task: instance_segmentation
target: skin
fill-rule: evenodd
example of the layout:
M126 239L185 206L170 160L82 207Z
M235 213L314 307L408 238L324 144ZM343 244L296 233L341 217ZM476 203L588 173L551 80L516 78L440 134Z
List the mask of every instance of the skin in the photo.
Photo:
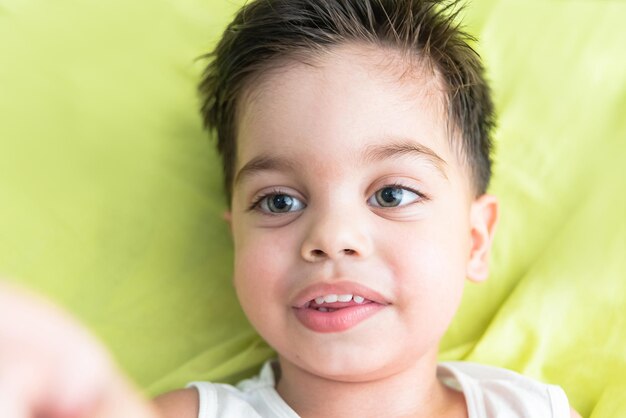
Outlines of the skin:
M156 418L160 416L156 408L140 396L129 380L120 373L101 343L82 326L58 307L28 291L0 280L0 417L23 418L108 418L121 417Z
M421 70L410 71L401 78L396 64L403 64L396 53L358 45L345 45L318 59L315 66L294 63L265 77L244 104L239 125L237 174L230 215L235 248L235 286L241 305L254 327L278 351L282 374L277 390L290 406L302 416L345 416L358 411L358 416L465 416L464 398L436 380L436 358L439 342L458 307L466 278L477 281L487 278L487 260L498 212L497 200L491 195L474 196L466 165L448 142L441 89L434 75ZM293 300L308 286L345 280L365 285L383 295L387 304L379 313L345 332L316 333L303 326L293 314ZM266 199L250 211L250 207L266 194L288 194L297 204L292 212L271 214ZM381 207L374 195L390 185L404 194L398 207ZM260 156L276 162L252 171L242 168ZM391 149L409 146L426 152L374 153L373 149Z
M231 212L227 212L235 245L234 283L242 308L259 333L278 351L281 371L276 391L302 417L326 416L467 417L464 395L441 384L436 377L436 358L439 342L458 307L466 279L477 282L487 279L489 254L498 218L498 199L489 195L475 196L468 167L447 137L443 89L436 76L414 62L410 65L394 52L350 43L336 48L312 65L293 63L262 77L247 95L240 111L237 162ZM387 304L380 312L347 331L336 333L312 332L296 320L293 311L295 297L309 285L346 280L368 286L383 295ZM397 207L381 207L375 193L389 187L404 190ZM276 195L289 196L293 206L278 214L270 205ZM388 152L413 147L422 152ZM197 397L181 390L179 396ZM164 404L175 405L175 395ZM571 417L580 417L572 408Z

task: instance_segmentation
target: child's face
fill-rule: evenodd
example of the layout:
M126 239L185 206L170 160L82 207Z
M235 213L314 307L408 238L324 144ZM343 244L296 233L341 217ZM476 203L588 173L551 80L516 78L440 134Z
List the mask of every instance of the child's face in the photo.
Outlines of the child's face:
M439 341L458 306L466 276L478 280L486 276L486 259L498 205L488 196L474 200L468 172L448 143L443 96L431 74L413 74L400 81L401 61L388 62L390 54L369 47L343 46L321 60L318 67L295 64L267 76L251 90L253 96L244 103L239 121L238 150L231 218L235 249L234 283L242 306L252 324L284 360L315 375L339 379L360 380L384 376L416 365L423 358L434 361ZM324 304L328 312L309 300L334 294L355 296L351 301Z

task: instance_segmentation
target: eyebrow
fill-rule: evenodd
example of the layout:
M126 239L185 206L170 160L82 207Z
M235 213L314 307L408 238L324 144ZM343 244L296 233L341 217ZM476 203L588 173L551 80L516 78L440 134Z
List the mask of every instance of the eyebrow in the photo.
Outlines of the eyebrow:
M445 160L428 147L424 145L411 140L399 140L390 144L378 145L373 145L366 147L361 157L365 163L370 163L378 161L406 156L415 156L421 158L425 158L432 163L435 168L447 179L445 168L447 164ZM264 171L297 171L297 164L286 158L278 156L264 155L260 155L247 162L237 173L234 180L234 184L238 184L247 178Z
M288 171L286 170L295 171L296 169L296 165L288 159L281 157L266 155L260 155L247 162L237 173L233 184L241 183L245 178L250 177L257 173L264 171Z
M407 139L401 139L394 142L381 145L376 145L368 146L364 151L362 157L365 162L372 162L401 157L407 155L422 158L426 158L440 173L443 177L447 179L446 168L447 164L446 161L430 148L416 141Z

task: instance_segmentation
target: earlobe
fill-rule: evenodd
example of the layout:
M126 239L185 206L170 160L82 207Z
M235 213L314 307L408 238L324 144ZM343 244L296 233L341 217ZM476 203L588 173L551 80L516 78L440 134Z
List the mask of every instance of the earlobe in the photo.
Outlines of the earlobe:
M224 212L222 216L223 220L227 222L232 233L232 215L231 211L228 210Z
M476 282L481 282L487 279L489 271L489 256L495 231L499 216L499 203L496 197L492 195L484 194L475 200L472 204L470 216L471 236L472 243L466 273L469 280Z

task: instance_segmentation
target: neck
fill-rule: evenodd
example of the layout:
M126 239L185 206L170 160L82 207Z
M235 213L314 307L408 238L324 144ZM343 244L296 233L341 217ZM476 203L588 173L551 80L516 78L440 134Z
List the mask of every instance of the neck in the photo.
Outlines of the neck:
M388 416L422 418L435 416L440 417L466 417L465 401L462 394L444 386L436 377L436 352L410 367L377 379L360 382L349 382L329 379L309 373L283 358L279 359L281 367L281 376L277 386L278 394L302 417L343 417L348 416L373 417Z

